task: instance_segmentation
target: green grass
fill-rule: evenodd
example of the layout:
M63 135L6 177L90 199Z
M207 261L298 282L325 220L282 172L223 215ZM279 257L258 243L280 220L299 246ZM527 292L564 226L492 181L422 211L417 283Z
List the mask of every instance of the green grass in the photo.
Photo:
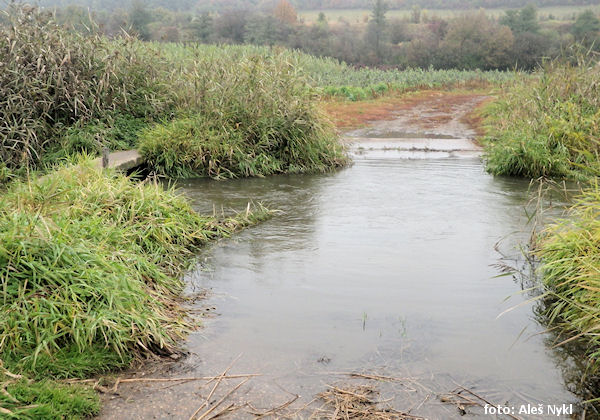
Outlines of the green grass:
M583 179L600 175L600 128L598 121L600 114L600 68L592 62L583 60L577 65L555 61L549 64L532 79L520 78L505 89L499 100L489 106L485 112L488 134L484 140L486 147L486 163L488 171L496 175L506 175L532 178L545 177Z
M90 387L78 385L71 385L49 380L43 380L36 382L23 378L19 379L9 377L0 372L0 379L4 392L0 393L0 417L10 419L82 419L89 418L99 413L100 409L100 401L95 391Z
M152 180L138 183L122 175L95 168L89 160L78 165L62 168L45 177L11 184L0 200L0 326L0 358L7 369L31 379L80 378L126 366L133 358L143 358L151 354L167 355L177 350L177 341L185 335L193 323L179 304L178 297L184 285L179 275L194 262L196 253L204 244L268 217L270 213L262 208L223 220L195 213L183 197ZM61 404L60 388L52 395L53 385L28 381L32 388L29 394L45 393L50 404ZM65 400L65 406L85 403ZM78 417L77 412L66 413ZM48 414L48 418L62 418Z
M596 373L600 367L600 196L600 187L596 181L592 187L584 191L576 200L567 217L546 228L541 235L536 252L543 262L542 269L543 281L548 293L544 313L551 324L559 326L570 337L584 339L587 344L587 356L590 365Z

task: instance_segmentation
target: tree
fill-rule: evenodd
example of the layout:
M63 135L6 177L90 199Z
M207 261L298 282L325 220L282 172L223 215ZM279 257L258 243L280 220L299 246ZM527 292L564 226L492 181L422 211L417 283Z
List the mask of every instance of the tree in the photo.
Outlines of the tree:
M455 19L449 24L447 33L440 46L441 59L444 67L453 68L475 69L479 68L483 70L507 68L511 66L510 51L514 42L514 37L509 27L492 22L482 11L474 14L468 14Z
M194 17L188 26L191 38L199 42L205 43L209 42L211 38L214 31L214 24L212 16L207 12L202 14L198 17Z
M133 0L129 14L129 25L141 40L148 40L150 37L150 32L148 28L149 23L152 21L152 17L150 13L147 9L144 4L141 0Z
M318 16L317 23L319 25L323 26L327 26L327 20L326 15L322 12L320 12Z
M411 20L412 22L417 24L421 22L421 7L418 5L414 5L412 6L411 15Z
M281 21L291 25L295 24L297 21L297 13L294 7L286 0L280 0L275 8L273 13L275 17Z
M374 51L379 62L383 56L383 48L387 37L386 28L386 23L387 3L383 0L375 0L373 4L373 10L372 8L371 18L368 23L366 38L367 43Z
M257 15L249 18L246 27L244 39L246 43L258 45L270 45L283 44L288 41L288 40L292 27L272 16L268 15Z
M402 42L409 41L410 37L408 33L407 28L406 22L398 18L392 19L386 23L389 40L394 46Z
M592 10L587 10L579 14L571 29L573 35L577 41L589 44L595 41L598 37L598 33L600 30L600 21Z
M515 34L515 40L512 51L514 65L520 69L529 70L533 69L542 62L543 58L547 57L551 44L547 36L541 34L529 32Z
M539 24L537 20L537 11L534 5L529 5L524 8L519 10L507 10L504 16L501 17L499 23L509 27L514 34L518 34L527 32L534 33L539 33Z
M244 42L248 13L243 11L231 11L223 13L216 21L214 25L216 34L223 40L229 40L234 43L240 44Z

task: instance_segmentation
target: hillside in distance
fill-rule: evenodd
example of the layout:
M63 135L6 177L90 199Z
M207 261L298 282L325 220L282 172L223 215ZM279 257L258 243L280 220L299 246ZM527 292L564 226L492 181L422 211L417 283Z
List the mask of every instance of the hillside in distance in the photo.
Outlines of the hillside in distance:
M216 12L227 10L268 10L273 8L278 0L140 0L139 2L150 8L163 8L177 11ZM521 8L525 3L521 0L387 0L390 9L409 9L414 6L418 6L424 9L452 9L461 10L479 8ZM299 10L352 9L370 9L372 4L371 0L289 0ZM71 5L76 5L95 10L105 10L110 11L122 8L128 8L132 2L119 0L38 0L38 5L45 7L63 7ZM526 3L535 5L539 7L552 6L597 5L599 0L533 0Z

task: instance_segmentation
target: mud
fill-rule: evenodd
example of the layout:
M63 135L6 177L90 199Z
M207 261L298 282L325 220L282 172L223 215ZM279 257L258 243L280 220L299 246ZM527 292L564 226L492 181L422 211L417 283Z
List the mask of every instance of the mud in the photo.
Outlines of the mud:
M478 106L487 100L488 96L478 95L460 95L435 92L412 99L410 106L406 106L390 114L386 120L371 122L368 127L358 129L348 132L344 137L344 141L353 145L358 156L366 151L378 153L378 157L416 159L422 159L452 157L476 157L483 152L476 140L477 132L476 128L468 123L468 118Z

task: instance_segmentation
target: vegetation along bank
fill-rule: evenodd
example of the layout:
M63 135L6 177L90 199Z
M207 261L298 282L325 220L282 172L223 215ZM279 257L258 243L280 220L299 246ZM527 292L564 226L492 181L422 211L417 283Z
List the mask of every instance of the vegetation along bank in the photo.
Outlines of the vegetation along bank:
M597 180L600 173L600 126L600 93L599 89L600 69L595 61L585 57L576 62L553 61L527 80L519 79L507 84L499 100L488 106L486 112L487 135L485 139L487 168L492 174L537 178L571 179L581 181L585 187L567 217L546 228L539 237L532 252L542 261L540 272L544 287L543 300L543 316L551 325L560 327L562 341L577 340L584 345L588 360L588 376L597 378L600 365L600 213L600 191Z
M316 95L284 53L273 52L266 59L251 52L229 53L207 48L201 51L150 44L128 38L114 39L73 33L55 25L50 16L28 6L11 9L10 24L3 27L0 39L0 121L2 194L0 200L0 377L0 418L83 418L99 412L98 398L91 389L66 382L128 366L134 360L177 352L177 342L194 325L181 304L182 272L193 264L196 253L206 243L267 218L271 213L261 207L223 219L196 214L184 198L151 178L143 182L97 167L84 155L96 155L101 148L118 149L140 147L154 166L150 170L175 176L204 175L213 177L259 175L274 173L328 171L344 164L347 158L327 120L323 119L315 103ZM151 151L157 150L176 159L174 163L152 160ZM150 133L173 130L174 134L150 141ZM200 115L207 111L220 125ZM198 161L190 164L189 155Z
M487 168L497 175L594 179L600 171L597 141L597 66L552 63L533 78L495 71L467 70L438 70L356 69L334 60L272 47L192 45L140 41L128 36L109 38L103 35L67 30L35 7L12 8L0 27L0 182L3 193L0 202L0 318L0 378L6 391L0 394L0 414L20 418L84 417L98 412L98 399L89 389L60 382L68 378L81 378L127 366L133 359L174 352L191 324L180 304L181 274L193 261L195 253L204 244L268 217L270 212L261 208L223 220L194 213L184 198L150 179L139 184L122 175L96 168L80 155L97 155L101 149L139 149L153 173L173 178L196 176L227 178L288 173L327 172L349 162L332 125L323 115L318 102L323 96L362 101L390 92L507 82L507 88L488 113ZM571 218L544 231L537 252L544 262L543 274L549 300L548 315L574 335L588 338L590 365L597 365L600 297L597 212L600 196L594 186L577 203Z

